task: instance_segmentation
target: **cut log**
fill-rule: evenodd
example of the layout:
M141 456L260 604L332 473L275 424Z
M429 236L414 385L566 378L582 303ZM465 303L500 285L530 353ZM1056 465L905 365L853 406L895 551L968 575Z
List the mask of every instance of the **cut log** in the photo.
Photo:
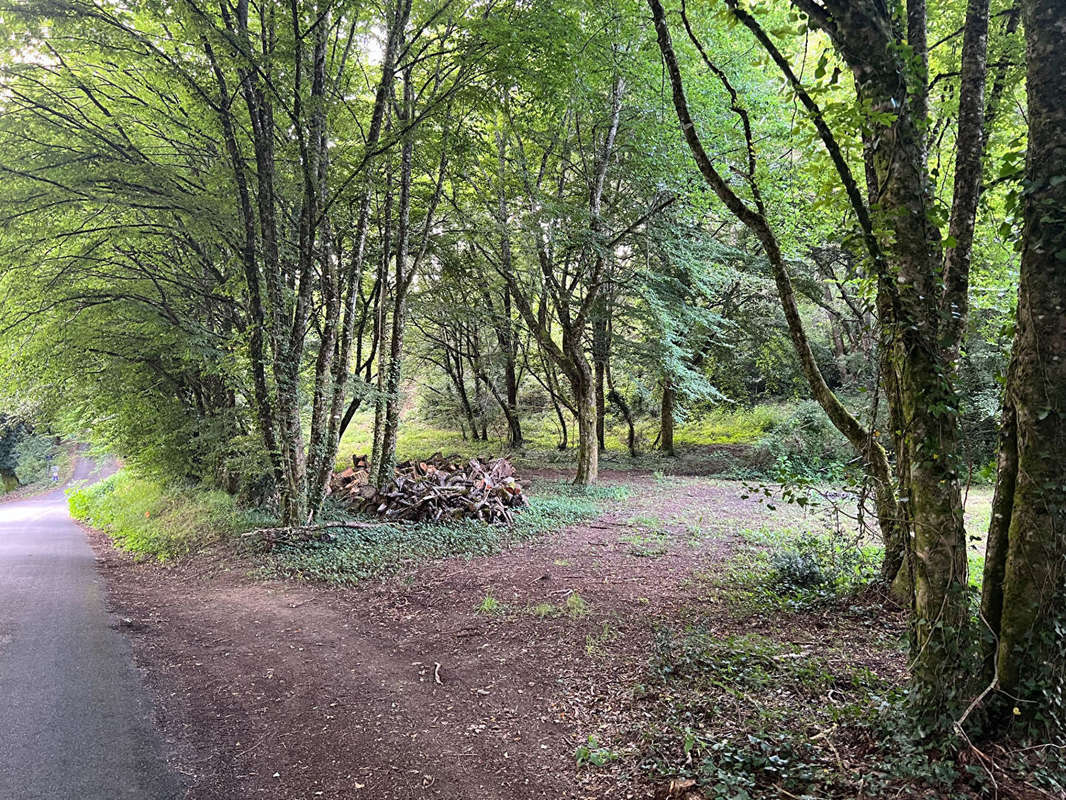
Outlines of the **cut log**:
M404 521L415 522L472 519L493 523L513 523L515 511L529 505L517 479L514 467L506 458L465 460L456 455L446 457L439 452L427 459L406 461L396 464L394 479L380 493L370 486L366 456L353 456L353 466L335 474L329 485L334 499L354 511L376 515L387 521Z

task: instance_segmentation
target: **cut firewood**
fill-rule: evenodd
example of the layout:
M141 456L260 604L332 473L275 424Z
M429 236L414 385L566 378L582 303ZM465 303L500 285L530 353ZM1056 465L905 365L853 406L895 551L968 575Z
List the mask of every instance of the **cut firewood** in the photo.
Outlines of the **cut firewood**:
M428 459L402 462L396 465L394 479L380 492L368 484L369 472L366 455L353 457L353 466L334 474L330 484L330 495L338 502L354 511L376 515L388 521L433 522L463 519L476 519L492 523L514 523L514 513L528 504L512 464L506 458L465 460L458 456L445 457L439 451Z

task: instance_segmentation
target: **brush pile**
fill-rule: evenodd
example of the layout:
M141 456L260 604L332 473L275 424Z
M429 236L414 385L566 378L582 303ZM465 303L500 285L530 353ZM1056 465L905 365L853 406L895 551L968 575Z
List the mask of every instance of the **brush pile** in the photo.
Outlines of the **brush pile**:
M445 457L439 452L426 460L402 462L396 465L394 478L381 493L369 484L369 464L366 456L354 457L352 467L334 475L330 485L332 497L353 511L376 515L388 521L431 522L465 519L474 519L492 523L514 523L514 512L528 505L521 486L516 479L513 465L506 458L486 459L476 458L465 461L458 456Z

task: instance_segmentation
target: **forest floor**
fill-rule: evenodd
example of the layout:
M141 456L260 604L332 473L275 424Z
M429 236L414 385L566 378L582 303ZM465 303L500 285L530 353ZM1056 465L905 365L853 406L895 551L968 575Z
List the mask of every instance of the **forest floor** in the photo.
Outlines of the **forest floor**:
M905 668L902 616L861 598L796 610L735 590L774 531L802 532L825 524L795 507L773 509L748 498L740 482L617 472L602 477L629 487L629 499L607 506L602 516L485 557L443 559L344 589L296 580L265 580L252 557L217 553L163 565L132 560L100 533L90 532L111 598L157 702L158 721L196 800L244 798L440 798L486 800L681 797L701 757L727 765L764 741L797 753L794 764L738 763L722 776L786 787L810 772L851 772L871 744L848 720L877 712L875 699L901 683ZM742 740L734 754L721 744Z

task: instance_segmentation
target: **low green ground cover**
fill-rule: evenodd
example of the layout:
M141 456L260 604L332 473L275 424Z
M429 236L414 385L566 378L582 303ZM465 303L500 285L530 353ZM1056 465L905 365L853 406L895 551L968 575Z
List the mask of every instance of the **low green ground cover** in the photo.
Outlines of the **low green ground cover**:
M253 554L262 561L264 573L347 585L426 560L453 556L470 557L495 553L511 542L523 541L599 515L608 501L624 500L628 493L624 487L604 485L581 491L563 482L539 481L530 497L530 506L517 515L514 526L495 525L474 521L420 525L376 524L360 529L329 528L329 522L350 522L353 518L335 509L324 524L323 537L294 544L281 544L270 552ZM68 493L71 515L106 532L117 546L140 557L169 561L218 543L236 543L241 533L276 523L266 511L239 508L231 495L189 486L175 487L122 470L97 484L75 488Z
M239 509L234 498L224 492L188 486L165 485L158 480L138 476L125 469L95 484L75 488L67 493L72 517L102 530L110 536L117 546L138 556L167 561L230 538L262 521L264 515Z
M608 502L624 500L628 494L625 487L606 485L580 490L564 482L540 481L529 492L530 506L518 513L512 526L472 521L411 524L382 524L360 529L326 528L327 537L278 546L268 557L270 569L280 575L343 584L352 584L367 578L390 573L419 562L448 557L475 557L497 553L509 544L528 540L600 515Z

